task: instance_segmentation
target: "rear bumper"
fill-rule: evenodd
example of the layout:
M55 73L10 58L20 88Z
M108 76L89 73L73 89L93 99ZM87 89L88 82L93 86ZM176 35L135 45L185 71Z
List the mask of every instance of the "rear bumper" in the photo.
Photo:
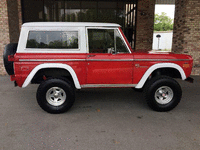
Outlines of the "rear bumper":
M194 79L190 77L189 77L184 80L191 83L195 82L194 81Z
M15 75L10 75L10 79L11 81L15 81L16 79L15 80Z
M10 75L10 80L13 81L14 81L14 86L18 86L17 82L16 81L16 76L14 75Z

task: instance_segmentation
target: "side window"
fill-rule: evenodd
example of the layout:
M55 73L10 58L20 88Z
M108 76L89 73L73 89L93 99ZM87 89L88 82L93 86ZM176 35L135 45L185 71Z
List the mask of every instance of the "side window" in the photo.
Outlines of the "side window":
M118 30L116 29L88 29L88 33L89 49L89 53L111 53L115 54L120 53L129 53L129 51L127 47Z
M129 53L129 51L127 47L124 42L124 41L120 35L118 30L115 30L115 38L116 42L116 46L115 50L116 48L116 53Z
M27 45L26 43L26 48L40 48L57 49L78 49L78 31L30 31L28 36Z
M89 53L109 53L110 50L114 48L114 30L112 29L88 29L88 33L89 49Z

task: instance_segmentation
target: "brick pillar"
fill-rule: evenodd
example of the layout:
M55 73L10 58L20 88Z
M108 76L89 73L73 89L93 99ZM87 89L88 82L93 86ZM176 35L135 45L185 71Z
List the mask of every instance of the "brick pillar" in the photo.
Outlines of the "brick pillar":
M15 43L18 42L20 31L21 26L20 26L22 21L21 16L21 0L7 0L8 14L9 29L10 41L11 43Z
M3 61L3 53L5 45L12 42L18 42L19 37L20 29L22 23L21 10L21 0L1 0L0 3L0 75L5 75L7 74L4 68Z
M4 48L7 43L9 43L10 39L9 36L9 32L8 17L7 8L7 4L6 0L1 0L0 3L0 75L4 75L6 74L3 63L3 54Z
M144 49L147 51L152 49L153 35L154 17L155 4L155 0L138 0L137 9L137 14L136 37L136 48L134 49L138 50L140 49Z
M176 53L182 53L192 55L194 62L192 74L195 75L200 75L200 10L199 12L200 5L200 1L192 0L176 0L175 14L174 27L173 40L172 51Z
M18 9L18 13L19 27L19 31L21 31L22 21L22 13L21 0L17 0Z

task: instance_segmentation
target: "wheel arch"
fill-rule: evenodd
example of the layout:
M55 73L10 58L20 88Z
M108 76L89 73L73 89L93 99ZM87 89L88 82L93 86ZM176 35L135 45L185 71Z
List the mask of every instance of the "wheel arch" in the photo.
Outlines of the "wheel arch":
M22 86L22 88L23 88L29 85L32 80L37 73L41 70L43 69L47 69L54 68L63 69L69 72L71 76L73 81L76 88L79 89L81 88L79 81L75 72L71 66L65 64L57 63L44 63L46 64L41 64L35 67L29 74L25 80Z
M137 84L135 88L139 88L138 89L143 87L149 76L155 71L159 69L163 69L166 68L173 69L177 70L180 74L181 79L184 80L186 79L186 76L184 70L178 65L174 63L158 63L160 64L155 64L148 69L140 80L138 84Z

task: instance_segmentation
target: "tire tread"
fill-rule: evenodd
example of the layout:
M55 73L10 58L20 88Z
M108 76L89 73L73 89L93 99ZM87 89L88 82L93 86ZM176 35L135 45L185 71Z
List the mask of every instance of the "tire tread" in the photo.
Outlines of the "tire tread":
M163 76L157 76L146 82L148 83L145 85L144 92L144 96L147 103L150 108L156 111L162 112L169 111L176 107L180 101L182 96L182 91L180 86L178 82L172 78L167 76L161 75ZM173 94L176 94L177 98L178 99L173 101L175 102L171 103L170 101L171 104L167 104L162 106L161 104L154 104L157 102L153 102L152 98L151 97L151 92L156 85L157 84L162 84L158 82L167 82L175 86L176 88L176 93Z
M50 113L55 114L62 113L68 111L72 106L75 100L75 91L71 84L69 84L71 83L58 78L50 78L46 80L41 82L41 83L38 88L36 96L37 100L38 103L41 108L46 111ZM46 99L45 97L45 101L43 97L45 93L45 96L46 94L46 92L45 92L46 88L50 85L54 84L59 84L63 86L65 86L65 87L68 91L69 92L67 96L68 97L70 98L68 103L67 105L62 107L62 105L57 107L55 106L50 106L46 101L45 103Z

